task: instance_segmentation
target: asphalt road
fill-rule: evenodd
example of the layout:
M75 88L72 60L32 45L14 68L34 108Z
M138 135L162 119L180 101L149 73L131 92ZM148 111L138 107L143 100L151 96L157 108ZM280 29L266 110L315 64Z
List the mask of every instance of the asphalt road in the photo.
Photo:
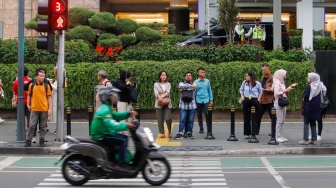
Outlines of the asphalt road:
M329 156L278 156L256 157L210 157L206 158L186 157L179 157L169 158L172 168L172 174L168 182L160 187L196 187L247 188L245 187L254 188L313 188L317 187L322 188L328 188L335 187L336 181L336 155ZM58 156L0 156L0 187L13 188L28 188L73 187L66 183L61 174L58 166L52 164L57 160ZM90 181L82 187L90 187L94 188L109 187L151 187L139 176L135 179L96 180Z

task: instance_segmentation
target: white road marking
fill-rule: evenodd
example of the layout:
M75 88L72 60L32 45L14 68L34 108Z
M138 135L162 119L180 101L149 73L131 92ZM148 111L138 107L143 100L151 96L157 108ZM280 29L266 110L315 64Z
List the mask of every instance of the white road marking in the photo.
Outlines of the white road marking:
M0 162L0 171L1 171L5 168L9 166L22 158L23 157L7 157L7 158L1 161Z
M283 188L290 188L287 184L285 180L282 177L273 167L267 159L266 157L260 157L261 160L269 172L275 179L280 185Z

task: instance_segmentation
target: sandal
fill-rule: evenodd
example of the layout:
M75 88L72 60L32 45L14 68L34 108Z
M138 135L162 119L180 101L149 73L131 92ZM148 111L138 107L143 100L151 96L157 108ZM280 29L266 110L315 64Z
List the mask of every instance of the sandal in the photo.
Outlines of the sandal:
M166 136L164 134L160 134L160 138L164 138Z
M172 134L170 132L168 135L169 138L172 138Z

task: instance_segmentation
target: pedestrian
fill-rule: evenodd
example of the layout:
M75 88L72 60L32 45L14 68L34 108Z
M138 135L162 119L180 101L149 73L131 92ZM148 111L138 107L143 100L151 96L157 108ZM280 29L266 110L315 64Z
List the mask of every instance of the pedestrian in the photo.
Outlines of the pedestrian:
M159 135L160 139L165 137L164 122L165 120L168 130L168 137L171 138L172 136L171 131L172 121L171 112L172 104L170 99L170 95L171 85L168 81L168 75L166 71L163 70L159 72L158 77L158 81L154 85L155 105L156 115L158 122Z
M299 144L303 145L312 144L316 144L317 137L316 130L316 121L322 120L321 119L320 106L321 102L322 92L322 85L320 80L320 76L316 73L310 72L312 73L308 73L308 81L309 85L305 88L303 95L304 99L303 100L303 107L302 114L304 117L304 119L303 140L299 141ZM311 129L312 137L310 141L308 141L308 136L309 130L308 128L309 124Z
M271 110L274 106L274 96L272 88L273 82L273 77L271 73L269 65L266 63L262 65L262 71L263 75L261 78L261 82L262 92L261 97L259 103L259 112L257 116L257 122L256 135L259 135L260 130L260 126L263 114L267 111L271 120L272 117Z
M198 77L198 79L194 81L196 88L195 94L197 109L198 120L199 128L199 133L202 134L204 133L203 122L202 116L202 112L204 112L208 131L209 131L209 127L211 119L210 118L208 114L208 109L209 105L213 106L213 96L210 82L209 80L205 78L206 74L205 69L201 67L197 69Z
M184 76L184 82L180 82L179 85L180 96L179 107L181 110L180 114L179 131L177 135L176 134L175 139L182 139L183 137L183 131L186 125L187 127L187 138L194 139L193 134L193 129L195 112L197 107L195 99L195 94L194 94L196 87L195 83L193 83L192 74L191 72L186 72Z
M30 111L31 109L29 128L26 142L25 147L31 147L31 141L38 121L39 122L40 128L40 138L39 143L41 147L44 147L45 138L44 138L46 133L48 116L50 116L51 112L52 103L51 98L52 93L50 85L44 82L45 76L45 71L41 69L37 69L35 75L36 82L34 82L29 85L28 94L27 106Z
M240 16L237 21L237 23L234 29L235 33L234 31L234 44L244 44L245 42L245 33L244 28L242 24L243 22L243 20Z
M108 79L108 74L106 70L99 70L97 74L97 79L99 83L98 88L97 95L96 93L95 100L95 110L97 110L100 105L101 101L100 100L99 94L98 96L99 90L100 88L108 86L112 86L112 84Z
M2 80L0 78L0 99L4 99L4 93ZM0 124L4 122L5 120L0 117Z
M114 81L112 85L120 90L120 91L119 95L120 99L117 103L117 111L120 112L129 111L133 111L133 109L130 97L130 93L128 88L131 86L131 82L130 81L131 75L128 71L122 70L120 70L119 73L118 79ZM125 120L124 122L126 122Z
M49 121L52 123L56 123L57 117L57 82L57 72L58 70L57 66L54 66L54 79L49 79L50 83L51 81L52 93L52 112L50 116ZM55 129L53 132L53 134L56 134L57 132L57 123Z
M252 39L259 39L258 43L256 44L255 45L259 46L264 47L264 42L266 38L266 33L265 28L260 25L260 19L261 18L257 17L255 19L255 26L254 26L250 28L248 33L244 36L247 37L248 37L252 35ZM253 44L254 46L253 42L252 40L252 46Z
M286 73L287 75L287 71L280 69L275 72L273 78L273 84L272 88L274 93L275 102L274 100L274 106L276 110L276 119L277 117L276 126L276 141L280 143L282 143L287 141L289 140L284 137L283 136L283 130L282 132L284 121L285 123L286 115L286 106L279 106L279 98L282 97L287 97L286 93L290 92L294 87L298 85L298 83L294 83L286 89L285 81L287 78Z
M259 110L259 103L261 96L262 92L262 88L260 82L256 81L256 77L254 72L251 70L246 73L246 76L244 81L243 81L239 90L240 93L243 106L244 126L244 134L246 139L250 139L252 134L251 127L251 107L254 106L255 108L255 113L258 114ZM255 119L252 119L252 126L254 123L254 127L257 127L256 124L257 123Z
M317 121L318 123L318 128L317 141L321 141L322 139L321 135L322 133L323 126L323 122L322 118L324 117L325 119L326 110L327 112L327 107L323 107L320 109L321 119ZM323 82L321 82L322 89L322 93L323 97L326 97L327 91L327 89Z
M27 106L27 101L28 95L26 91L23 91L24 110L25 122L25 130L27 131L29 127L30 117L30 111ZM18 104L18 79L17 79L13 82L12 89L13 95L12 99L12 103ZM27 67L24 67L24 78L23 76L24 82L24 86L30 82L32 80L28 76L29 71ZM15 106L17 106L16 104Z

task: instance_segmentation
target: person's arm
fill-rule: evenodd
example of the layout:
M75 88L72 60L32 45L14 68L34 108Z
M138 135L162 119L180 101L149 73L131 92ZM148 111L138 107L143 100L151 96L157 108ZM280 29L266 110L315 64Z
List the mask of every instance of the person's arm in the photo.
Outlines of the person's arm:
M111 113L113 114L113 119L114 119L119 122L120 121L126 119L130 116L130 112L129 111L126 111L122 112L115 112Z
M252 28L254 27L250 27L249 31L246 35L245 33L245 37L250 37L252 33L253 29Z
M210 81L208 81L208 88L209 100L210 100L209 102L212 106L213 104L213 95L211 87Z
M28 93L27 102L27 107L30 111L31 109L31 105L30 107L31 101L31 93L32 95L31 89L31 85L33 84L29 84L28 88L28 92L26 93Z
M106 106L108 105L101 105L100 109L99 110L99 114L101 114L102 121L103 121L105 126L108 128L110 133L112 133L120 131L125 131L127 129L127 125L126 123L122 123L118 122L114 119L113 119L115 116L113 112ZM129 115L129 112L122 112L124 113L128 113Z
M109 81L107 81L106 86L112 86L112 83Z
M240 96L241 94L241 99L244 100L245 98L244 93L245 81L243 81L239 90Z
M52 101L51 94L52 96L51 87L49 84L49 87L47 89L48 105L48 116L50 116L52 111Z
M262 87L260 83L261 82L257 82L258 98L259 103L261 101L261 97L263 92L262 91Z
M244 29L240 30L239 29L239 25L236 25L235 28L235 32L239 35L243 34L244 33Z

